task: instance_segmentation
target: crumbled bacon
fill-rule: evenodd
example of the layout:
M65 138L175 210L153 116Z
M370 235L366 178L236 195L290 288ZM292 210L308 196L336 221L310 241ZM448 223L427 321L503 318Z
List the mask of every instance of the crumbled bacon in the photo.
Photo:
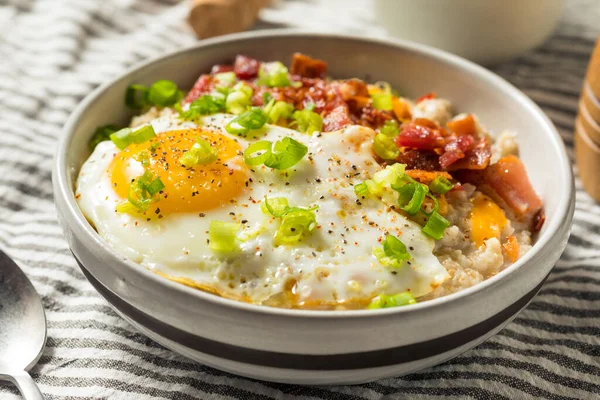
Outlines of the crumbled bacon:
M323 129L325 132L329 132L341 129L343 127L352 123L347 104L340 104L334 108L324 116L323 121Z
M464 158L466 152L470 150L475 144L475 140L473 136L469 135L460 135L462 136L454 137L448 141L444 147L444 153L440 157L440 164L443 168L447 168L454 163L459 160Z
M491 158L491 148L488 139L485 137L480 137L471 148L464 153L464 157L446 167L447 170L452 171L461 169L480 170L487 167Z
M204 94L208 93L213 90L214 86L214 82L213 78L209 75L204 74L200 76L200 77L196 82L186 97L184 102L189 103L195 100Z
M419 98L418 97L417 103L419 103L425 100L433 99L436 98L436 94L434 93L429 93L424 95Z
M440 133L440 131L424 124L420 124L416 121L403 125L402 130L396 139L396 145L399 147L407 147L412 149L425 150L433 150L442 147L444 143L444 140Z
M327 70L327 63L323 61L318 59L314 59L310 57L300 53L294 53L290 70L291 74L298 75L302 77L311 78L325 78Z
M416 169L428 171L439 171L441 168L439 164L439 159L438 155L434 152L422 150L408 149L402 152L396 160L401 163L406 164L406 169Z
M217 64L213 66L211 70L211 75L215 76L214 75L219 73L232 72L234 69L233 65Z
M260 66L260 62L258 60L248 57L244 55L238 55L235 60L234 67L234 71L237 77L242 80L249 80L257 77L259 70Z

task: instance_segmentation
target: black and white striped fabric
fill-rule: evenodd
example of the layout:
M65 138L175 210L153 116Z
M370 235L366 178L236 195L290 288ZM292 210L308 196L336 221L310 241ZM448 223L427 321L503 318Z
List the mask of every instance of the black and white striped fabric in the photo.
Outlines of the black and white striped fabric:
M94 87L118 75L134 63L194 43L194 37L184 22L188 4L173 0L0 0L0 248L19 262L43 298L48 322L48 343L42 357L31 373L48 399L358 399L452 398L497 399L547 398L552 399L591 399L600 397L600 207L578 186L574 228L568 247L539 295L520 316L499 334L478 347L445 364L411 375L358 386L312 388L259 382L223 373L187 360L149 340L116 315L86 281L69 252L58 225L52 199L51 164L56 140L70 112ZM572 156L572 134L579 93L587 62L600 29L600 3L596 0L569 0L559 29L545 45L494 70L520 88L546 111L560 131ZM316 28L366 30L368 21L330 21L315 10L319 3L298 0L281 3L262 13L260 27L283 23ZM0 383L0 399L19 399L15 388Z

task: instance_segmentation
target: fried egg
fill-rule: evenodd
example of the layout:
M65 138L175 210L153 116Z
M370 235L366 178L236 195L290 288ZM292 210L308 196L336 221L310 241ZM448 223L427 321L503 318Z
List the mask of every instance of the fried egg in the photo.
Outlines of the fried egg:
M434 241L422 233L419 225L409 220L380 199L357 199L352 186L372 177L381 168L373 157L371 146L374 131L366 127L351 126L339 131L309 135L269 124L245 137L230 135L224 128L233 116L219 114L203 118L199 123L180 121L176 115L164 116L150 122L158 135L149 142L119 150L111 141L101 142L81 168L76 187L76 196L81 210L103 239L121 255L167 278L229 298L257 304L302 308L364 308L375 296L409 291L416 297L426 295L442 283L449 275L433 253ZM316 207L317 228L299 243L291 245L279 245L273 240L280 221L260 210L264 198L285 197L291 206ZM276 141L288 136L308 146L308 155L288 170L274 170L263 165L250 167L244 163L243 152L255 140ZM147 168L164 183L163 195L145 215L121 213L114 208L126 199L130 182L143 173ZM208 247L209 223L213 220L240 223L240 237L244 238L238 251L230 254L216 254ZM406 245L411 258L402 268L392 269L382 266L372 252L388 234L393 234ZM200 136L219 150L219 159L213 163L188 169L177 162L183 151L190 148Z

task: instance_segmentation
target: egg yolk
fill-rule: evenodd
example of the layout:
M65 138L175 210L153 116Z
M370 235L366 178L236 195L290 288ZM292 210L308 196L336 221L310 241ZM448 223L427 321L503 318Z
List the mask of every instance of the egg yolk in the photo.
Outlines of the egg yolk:
M472 199L473 208L471 212L470 219L472 226L471 236L477 247L481 247L487 239L494 238L500 239L502 231L507 223L507 219L503 210L490 198L484 195L480 195Z
M199 129L187 129L161 133L148 142L130 145L115 156L110 165L109 172L114 190L122 199L127 199L129 187L133 179L140 175L139 168L131 168L132 165L146 164L144 168L162 181L165 187L158 196L158 201L151 206L147 213L151 212L161 215L180 212L199 212L215 208L234 201L245 189L248 175L248 170L243 161L243 151L236 141L218 132ZM218 150L218 159L211 163L187 168L179 162L180 157L196 143L198 138L203 138ZM133 175L131 171L137 169L138 173Z

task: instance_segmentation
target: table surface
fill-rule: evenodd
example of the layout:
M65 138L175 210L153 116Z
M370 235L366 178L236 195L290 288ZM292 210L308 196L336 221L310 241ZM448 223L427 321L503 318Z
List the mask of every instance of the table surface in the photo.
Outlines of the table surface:
M176 0L4 0L0 2L0 118L0 247L20 264L42 296L48 321L48 346L31 373L48 399L80 399L85 398L138 399L391 399L444 397L486 399L548 398L553 399L590 399L600 395L600 206L591 200L577 181L577 200L573 231L568 246L539 295L511 324L487 342L447 363L412 375L362 385L315 388L275 384L250 380L217 371L181 357L146 338L118 316L92 288L77 267L58 226L52 198L51 167L55 143L70 112L94 87L115 77L134 63L196 42L184 21L187 5ZM600 2L596 0L569 0L557 31L542 47L492 69L529 95L548 114L561 133L571 158L573 154L573 129L579 92L587 63L600 29ZM284 2L262 12L256 28L292 26L366 34L384 34L373 25L363 0L318 2L296 0ZM16 390L0 383L0 399L19 399ZM348 18L329 19L327 10L342 6Z

